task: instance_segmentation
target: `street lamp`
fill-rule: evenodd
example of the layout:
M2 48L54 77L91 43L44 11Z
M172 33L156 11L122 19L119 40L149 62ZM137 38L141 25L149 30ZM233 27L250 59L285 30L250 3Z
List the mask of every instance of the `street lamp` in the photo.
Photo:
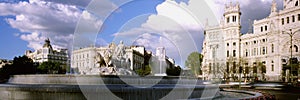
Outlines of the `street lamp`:
M241 62L241 39L239 39L239 90L241 87L241 76L242 78L241 73L242 73L241 70L242 72L241 67L242 69Z
M284 34L288 34L290 37L290 49L291 47L290 54L290 59L291 73L290 73L292 78L291 81L292 83L293 81L293 69L292 64L293 50L293 44L292 39L293 41L293 37L299 30L300 32L300 29L297 30L293 32L292 29L289 29L289 32L283 31L281 32Z

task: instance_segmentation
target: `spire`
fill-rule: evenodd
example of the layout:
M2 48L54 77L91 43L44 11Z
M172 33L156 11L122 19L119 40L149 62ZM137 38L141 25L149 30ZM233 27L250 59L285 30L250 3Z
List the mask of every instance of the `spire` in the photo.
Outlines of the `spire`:
M208 27L209 25L208 18L206 18L205 23L205 27Z
M276 0L273 0L272 3L271 13L276 12L277 12L277 5Z
M249 27L248 28L248 32L246 33L252 33L253 27L252 29L253 21L250 19L248 19Z
M50 43L50 39L48 37L45 41L45 44L42 46L45 48L51 48L52 50L52 47Z
M240 8L240 4L237 0L236 7L239 8Z

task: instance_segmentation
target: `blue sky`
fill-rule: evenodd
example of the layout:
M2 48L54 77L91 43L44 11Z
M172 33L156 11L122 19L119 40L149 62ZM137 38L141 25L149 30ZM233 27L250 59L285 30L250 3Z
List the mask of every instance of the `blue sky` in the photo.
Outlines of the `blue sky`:
M180 65L184 65L182 60L186 57L185 54L193 51L197 51L201 52L203 37L203 22L208 17L205 15L212 11L215 15L212 17L220 21L224 5L230 1L226 0L206 0L202 2L202 0L133 0L124 4L123 3L131 0L100 0L99 7L104 7L97 10L96 15L84 9L93 1L91 0L0 0L0 29L1 33L0 42L0 59L12 59L16 56L20 56L24 54L25 50L34 50L39 48L43 45L45 38L50 38L52 44L54 48L67 48L72 51L74 34L78 22L80 18L88 24L84 25L84 29L103 28L100 32L96 33L96 45L105 45L113 41L116 42L122 40L129 45L133 44L138 45L143 45L148 49L153 51L158 46L163 46L166 48L168 56L174 58ZM269 15L270 8L272 0L231 0L234 1L239 1L241 5L242 15L242 33L246 33L248 29L248 19L254 20L263 18ZM205 10L201 12L203 6L203 2L209 2L213 5L209 5L210 10ZM282 9L282 0L277 0L279 9ZM190 10L192 13L187 13L184 9ZM187 52L182 52L181 48L185 48L183 51L189 51ZM256 8L252 8L254 4ZM185 44L189 44L187 48Z
M113 36L110 34L118 32L121 27L129 20L137 16L141 15L146 14L145 16L148 16L152 14L156 14L156 6L164 1L162 0L138 0L136 1L130 2L124 5L120 6L121 11L119 13L118 11L114 12L105 20L104 25L105 28L100 32L98 36L107 40L105 41L112 41ZM130 28L138 27L147 20L147 17L143 17L143 18L133 24L131 24Z

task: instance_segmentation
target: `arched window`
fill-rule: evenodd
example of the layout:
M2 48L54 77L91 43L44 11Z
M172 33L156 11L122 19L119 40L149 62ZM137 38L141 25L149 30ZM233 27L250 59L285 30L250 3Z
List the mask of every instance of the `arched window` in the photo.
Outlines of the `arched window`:
M298 4L299 6L298 1L296 1L295 6L298 6Z
M298 46L296 45L292 46L294 47L293 49L290 45L290 50L293 50L293 52L298 52L299 50L298 51Z

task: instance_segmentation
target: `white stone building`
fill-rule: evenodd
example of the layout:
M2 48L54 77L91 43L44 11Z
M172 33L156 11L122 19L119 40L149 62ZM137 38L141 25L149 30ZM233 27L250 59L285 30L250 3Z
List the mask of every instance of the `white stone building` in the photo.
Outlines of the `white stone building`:
M80 74L99 74L99 65L97 65L96 60L96 58L97 54L101 54L103 56L106 51L108 51L113 52L116 47L117 46L113 43L106 47L92 47L82 48L77 50L73 50L71 60L71 68L77 70L74 72L78 72ZM144 65L144 58L145 48L141 46L126 46L125 49L125 56L129 58L130 62L130 68L126 68L126 69L135 70L143 67Z
M240 18L241 15L239 3L233 4L231 3L225 6L224 19L220 23L220 25L214 26L206 25L204 35L205 33L205 41L204 39L202 54L204 55L202 67L203 72L203 76L207 79L211 79L216 76L220 78L229 78L233 79L238 76L239 68L241 64L243 71L242 77L252 77L257 76L259 80L278 81L285 81L289 72L283 68L288 62L290 58L291 54L291 47L292 49L292 56L299 59L300 55L300 51L298 49L300 45L300 9L299 0L283 0L284 9L279 11L277 9L277 3L273 0L271 7L270 15L263 19L258 20L254 20L253 27L253 33L249 33L243 34L240 31L241 27ZM262 68L258 68L259 64L264 64L266 73L262 73ZM291 41L289 33L293 33L292 46L291 45Z
M46 38L45 43L42 48L37 50L33 52L29 50L26 51L25 54L27 57L32 59L34 63L35 62L40 63L48 61L53 62L58 62L64 64L69 65L68 55L68 51L67 49L63 49L55 50L53 49L50 43L50 41L51 40L47 39Z

